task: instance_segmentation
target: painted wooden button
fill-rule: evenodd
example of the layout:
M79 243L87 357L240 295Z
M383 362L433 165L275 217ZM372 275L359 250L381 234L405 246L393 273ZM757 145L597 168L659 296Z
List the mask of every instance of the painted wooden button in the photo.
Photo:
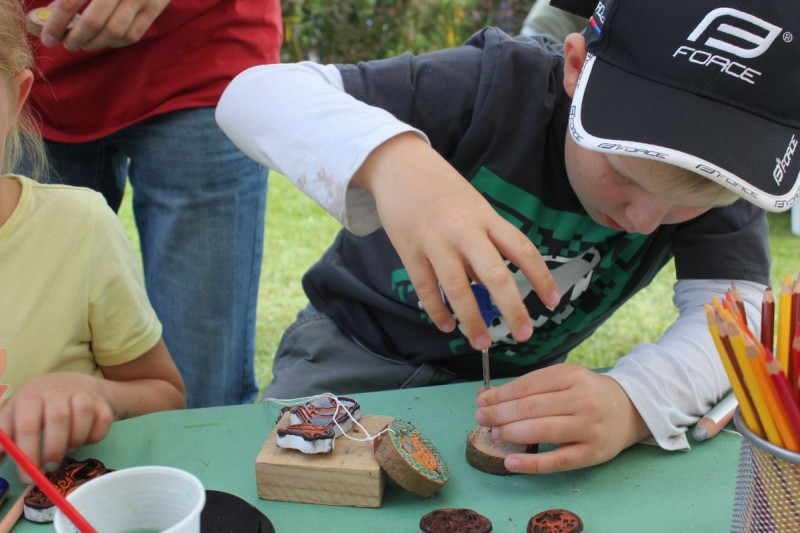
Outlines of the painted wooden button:
M570 511L562 509L551 509L534 515L530 520L527 527L527 533L578 533L583 531L583 524L581 519L574 513Z
M389 426L390 430L376 437L373 445L377 462L395 482L408 491L423 497L433 497L449 479L449 470L443 458L431 441L409 422L395 419Z
M421 533L489 533L493 531L492 524L488 518L470 509L447 508L435 510L423 516L420 521L419 528Z
M307 454L326 453L333 451L335 444L335 433L331 425L309 424L293 424L276 429L276 446L280 448L288 449L295 449Z
M332 425L337 438L352 428L354 422L361 419L361 409L359 403L355 399L344 397L338 398L338 404L332 397L324 396L315 399L305 404L293 407L289 411L290 417L289 424L309 424Z
M55 471L44 473L62 495L66 496L78 487L91 479L113 471L105 466L101 461L93 458L88 458L84 460L77 460L66 457ZM23 513L26 519L33 522L45 523L53 521L55 513L55 504L35 485L24 499Z

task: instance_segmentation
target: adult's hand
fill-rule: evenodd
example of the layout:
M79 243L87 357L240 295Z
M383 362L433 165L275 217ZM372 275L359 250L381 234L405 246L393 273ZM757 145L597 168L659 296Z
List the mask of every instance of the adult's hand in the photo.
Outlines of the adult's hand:
M612 378L574 364L558 364L531 372L508 383L479 392L477 399L478 408L476 419L479 425L492 428L492 437L502 442L525 444L540 443L561 445L554 449L533 454L513 454L507 457L504 464L509 471L523 473L549 473L576 469L594 465L610 460L623 450L649 436L649 429L621 386Z
M555 282L538 250L526 236L496 213L485 199L463 177L426 143L414 134L408 133L392 138L372 152L354 177L353 184L373 193L382 225L406 268L416 292L426 312L440 330L448 332L454 329L453 312L458 318L464 332L475 349L489 348L492 340L479 310L470 286L470 279L483 284L506 321L515 340L522 343L533 334L532 322L516 284L506 264L506 259L518 266L546 305L556 306L560 298ZM452 312L442 299L442 290L446 296Z
M41 32L41 41L45 46L52 47L62 42L67 50L97 50L107 47L119 48L136 43L168 5L170 0L55 0L50 6L52 11ZM77 13L81 15L75 25L70 28L70 24Z

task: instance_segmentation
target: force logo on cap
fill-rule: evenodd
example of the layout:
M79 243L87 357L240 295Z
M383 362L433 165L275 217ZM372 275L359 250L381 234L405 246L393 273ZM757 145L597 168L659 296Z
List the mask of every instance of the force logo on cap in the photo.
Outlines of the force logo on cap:
M586 32L588 54L574 94L569 128L577 144L593 150L658 159L692 171L713 180L763 208L774 211L788 210L800 195L800 157L795 157L800 130L800 69L796 66L800 45L793 37L800 27L800 12L791 0L764 0L746 4L729 0L677 0L665 4L657 0L605 0L596 5Z

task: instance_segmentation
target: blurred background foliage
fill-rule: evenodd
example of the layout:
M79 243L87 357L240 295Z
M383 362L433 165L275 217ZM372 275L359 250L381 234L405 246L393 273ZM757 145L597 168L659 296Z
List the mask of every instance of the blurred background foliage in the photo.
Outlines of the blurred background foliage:
M405 52L420 53L459 45L473 33L486 26L496 26L511 34L517 34L532 4L532 0L419 0L355 0L341 1L319 0L282 0L285 36L282 57L283 62L310 60L322 63L352 63L360 60L377 59L395 56Z

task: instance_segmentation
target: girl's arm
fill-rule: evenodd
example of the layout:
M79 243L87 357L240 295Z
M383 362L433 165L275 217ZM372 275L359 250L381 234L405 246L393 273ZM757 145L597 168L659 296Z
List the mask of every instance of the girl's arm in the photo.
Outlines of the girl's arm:
M103 376L94 376L73 372L58 372L42 375L27 382L0 408L0 426L33 462L46 470L52 470L57 467L69 449L100 441L108 432L113 421L162 410L185 408L186 400L183 382L162 339L157 344L139 357L127 363L101 368ZM26 474L19 469L20 480L30 482Z

